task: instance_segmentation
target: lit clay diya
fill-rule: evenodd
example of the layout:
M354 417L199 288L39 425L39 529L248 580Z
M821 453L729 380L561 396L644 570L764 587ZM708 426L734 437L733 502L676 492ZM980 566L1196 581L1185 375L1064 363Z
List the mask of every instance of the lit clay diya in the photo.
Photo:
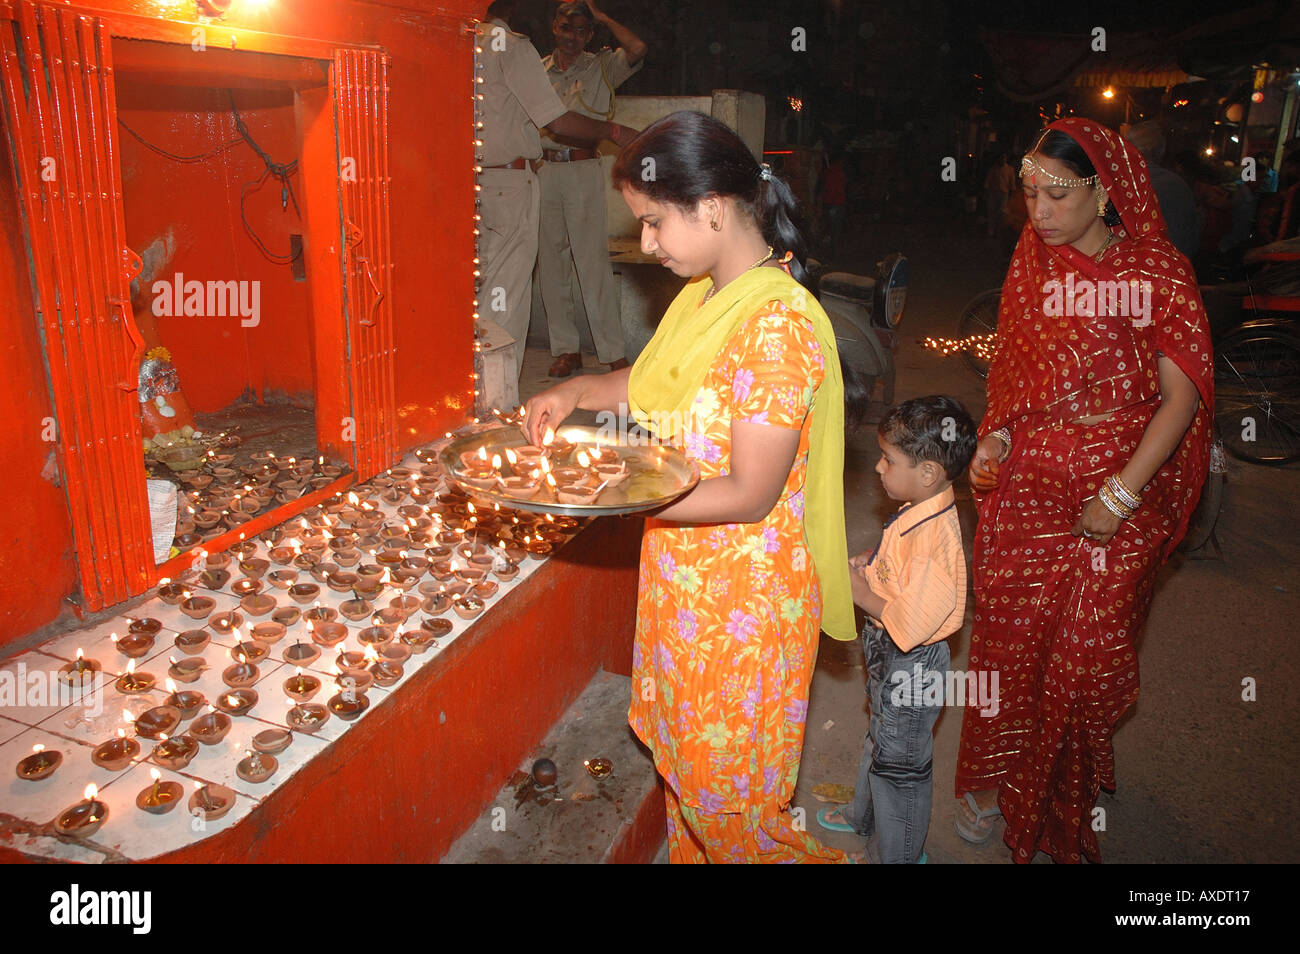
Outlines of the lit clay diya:
M230 651L230 657L237 662L257 663L269 655L270 650L267 644L254 640L238 642Z
M567 505L589 505L595 501L599 493L597 489L588 487L587 485L569 484L556 487L554 493L559 503Z
M77 838L89 837L99 830L107 819L109 810L107 804L95 797L97 793L95 785L87 786L85 799L60 813L54 823L55 831L62 835Z
M594 778L602 780L610 776L613 772L613 764L608 758L596 758L589 760L585 760L584 765L589 774Z
M278 769L278 761L274 756L256 751L237 763L236 768L236 774L245 781L255 784L263 782L270 778Z
M138 808L152 814L164 814L171 811L181 800L184 793L184 788L178 781L163 781L156 779L153 784L140 791L135 800Z
M171 582L159 586L157 590L158 595L167 605L176 605L184 599L189 588L180 583Z
M168 675L177 682L190 683L197 681L208 666L203 658L189 658L181 660L173 660L168 670Z
M330 710L324 705L314 703L298 704L288 710L286 722L294 730L311 734L319 730L328 720L330 716Z
M529 557L535 560L540 560L550 556L553 552L554 548L553 544L545 540L539 539L531 539L525 543L524 548Z
M241 662L226 668L222 674L222 681L231 688L244 688L254 685L260 676L260 672L256 665L246 662Z
M215 598L202 595L195 595L183 600L179 605L180 611L189 618L199 620L207 618L212 612L216 605Z
M210 783L200 787L191 795L187 806L190 814L201 813L207 821L217 820L228 813L235 803L235 793L227 787L214 783Z
M493 573L500 581L508 581L517 576L520 570L517 562L506 559L504 557L493 563Z
M244 620L243 615L235 611L213 615L209 620L209 626L220 635L228 635L235 627L243 624Z
M260 579L248 579L246 578L235 581L230 588L233 593L242 599L244 597L259 594L263 588L263 584Z
M495 596L499 588L499 584L494 581L487 580L483 580L474 584L471 591L474 596L482 600L488 600Z
M63 753L57 750L46 751L43 746L37 746L36 751L20 760L16 766L16 774L18 778L27 781L38 781L48 777L59 767L63 759Z
M295 675L288 678L284 681L283 686L285 693L296 702L301 703L310 701L320 690L322 683L320 679L312 675L303 673L299 670Z
M308 604L319 598L321 590L320 585L313 583L298 583L288 588L288 595L291 599L300 604Z
M296 642L284 650L285 661L296 666L308 666L320 656L320 649L309 643Z
M322 606L317 606L303 613L302 617L304 621L314 625L324 622L333 622L337 620L338 612L334 607Z
M137 736L156 741L160 741L171 733L182 720L181 709L168 705L152 707L143 713L133 722Z
M333 574L341 571L340 567L337 563L330 561L320 562L310 568L309 573L318 584L328 585L329 579Z
M252 740L253 748L259 752L269 755L276 755L288 748L292 741L292 733L284 729L272 728L257 733Z
M312 631L313 642L326 647L332 647L346 638L348 630L345 624L334 621L326 621L313 624Z
M277 605L275 597L268 594L258 594L244 597L240 603L242 609L251 617L258 617L267 615L275 609Z
M329 711L334 715L345 721L351 721L359 717L370 706L370 699L362 692L349 692L345 690L332 697L327 704Z
M397 607L390 606L377 610L372 616L370 621L373 625L385 627L394 630L407 620L410 614Z
M188 734L204 745L215 745L225 738L231 729L233 722L227 713L219 711L210 711L195 719L189 727Z
M206 699L203 693L195 690L182 690L170 694L165 701L165 705L177 709L182 720L193 718L206 703Z
M174 644L178 650L186 655L198 655L209 645L210 635L205 629L193 629L179 633L174 640Z
M187 735L173 737L162 742L154 748L150 757L154 762L163 767L175 771L185 768L199 751L199 742Z
M259 698L257 692L250 688L239 688L223 693L216 699L214 705L223 713L229 716L239 716L244 715L256 705Z
M116 680L115 687L119 693L131 695L145 693L151 691L156 683L156 677L149 672L134 672L134 659L128 665L127 671Z
M95 674L102 671L102 666L97 660L86 658L82 655L82 651L78 650L77 659L61 666L58 671L59 682L64 686L89 688L94 684Z
M118 736L100 744L91 753L92 762L96 765L109 771L119 771L127 767L140 752L140 745L135 739L122 736Z

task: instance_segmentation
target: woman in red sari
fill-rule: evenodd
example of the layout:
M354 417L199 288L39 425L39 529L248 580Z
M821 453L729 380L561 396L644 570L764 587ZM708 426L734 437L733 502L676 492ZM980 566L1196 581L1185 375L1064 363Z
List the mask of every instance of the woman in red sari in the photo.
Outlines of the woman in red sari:
M988 375L988 404L970 474L979 509L972 573L976 599L969 668L999 673L998 710L965 708L956 780L958 833L971 842L987 841L1000 813L1015 862L1029 862L1040 849L1059 862L1101 861L1091 816L1100 788L1115 788L1112 730L1138 696L1137 634L1146 619L1157 572L1184 535L1207 471L1211 437L1212 357L1206 321L1191 266L1169 241L1143 159L1134 147L1091 119L1071 118L1050 125L1022 162L1021 179L1029 215L1002 289L997 350Z

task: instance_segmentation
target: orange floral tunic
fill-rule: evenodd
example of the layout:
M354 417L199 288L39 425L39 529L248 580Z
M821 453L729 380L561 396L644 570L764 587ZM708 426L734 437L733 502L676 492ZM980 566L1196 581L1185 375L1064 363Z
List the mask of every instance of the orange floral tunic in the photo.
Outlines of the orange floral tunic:
M702 479L726 475L731 453L730 427L733 420L801 430L795 459L778 502L762 521L750 524L687 525L649 519L641 550L630 725L653 754L657 768L683 804L706 813L753 812L758 806L786 806L793 795L804 735L809 687L815 663L821 614L820 591L803 532L803 489L807 462L811 403L824 375L824 359L809 322L780 301L772 301L741 326L718 356L696 397L679 449L698 463Z

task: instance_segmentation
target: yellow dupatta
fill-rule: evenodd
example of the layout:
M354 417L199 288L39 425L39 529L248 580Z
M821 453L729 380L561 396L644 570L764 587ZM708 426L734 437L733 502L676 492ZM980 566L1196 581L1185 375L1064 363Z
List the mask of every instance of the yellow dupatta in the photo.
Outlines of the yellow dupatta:
M689 420L690 408L710 368L730 338L763 304L779 299L810 320L825 362L824 380L814 396L805 487L804 534L822 592L822 631L843 642L857 638L850 587L843 501L844 425L843 385L834 333L829 319L817 300L782 269L760 266L740 275L701 306L700 302L712 283L710 278L698 278L688 282L669 307L656 332L632 368L628 389L630 409L635 420L664 440L674 435L659 432L660 428Z

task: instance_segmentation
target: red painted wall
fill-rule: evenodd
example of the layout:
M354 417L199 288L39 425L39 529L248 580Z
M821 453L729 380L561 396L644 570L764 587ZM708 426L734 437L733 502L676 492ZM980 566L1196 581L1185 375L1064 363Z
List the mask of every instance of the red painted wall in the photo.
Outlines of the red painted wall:
M120 127L122 175L128 243L139 252L150 246L175 250L156 276L172 288L177 272L186 280L258 282L258 324L245 327L240 316L166 316L176 303L164 299L161 317L153 317L153 288L145 289L145 312L136 319L142 330L155 323L158 340L171 351L188 402L195 412L224 409L248 390L261 402L269 389L311 407L313 390L312 332L308 281L293 281L290 266L269 261L250 238L241 217L241 192L263 174L266 167L250 146L242 143L202 162L180 163L146 147ZM226 90L190 87L150 88L119 72L117 87L120 119L145 140L176 155L195 156L238 137ZM293 94L291 90L259 91L236 90L234 103L254 140L277 162L290 162L296 155ZM288 256L290 232L304 232L292 201L282 210L280 184L269 175L259 188L250 187L242 211L259 240L276 256ZM298 195L305 186L301 175L291 180Z
M228 42L226 28L238 28L236 48L329 59L329 43L380 45L390 55L390 142L392 273L399 443L407 448L426 442L461 421L471 408L473 257L472 43L461 27L487 5L480 1L390 3L385 0L272 0L259 7L237 2L226 17L207 26L210 38ZM184 384L196 409L222 407L243 384L296 392L309 388L307 286L287 281L287 269L263 261L238 225L238 187L259 166L243 145L215 165L220 182L202 180L202 170L173 164L144 150L119 129L129 241L146 244L171 227L178 238L176 269L199 278L241 277L211 272L232 269L263 280L262 325L255 329L203 326L204 319L162 319L196 325L162 326L163 341L175 351ZM54 620L64 599L75 591L70 528L62 492L40 476L50 448L41 441L42 420L50 414L50 403L7 142L0 146L0 394L8 413L0 416L0 471L6 479L0 499L0 653L31 630ZM125 73L118 91L124 119L146 137L180 154L194 154L225 140L231 128L218 105L166 88L133 88ZM169 0L88 0L70 5L106 16L114 34L189 44L194 27L192 3ZM276 160L296 149L292 108L247 92L249 126ZM295 217L279 210L278 189L268 186L249 206L268 245L284 248ZM212 359L215 351L244 369L231 375Z

